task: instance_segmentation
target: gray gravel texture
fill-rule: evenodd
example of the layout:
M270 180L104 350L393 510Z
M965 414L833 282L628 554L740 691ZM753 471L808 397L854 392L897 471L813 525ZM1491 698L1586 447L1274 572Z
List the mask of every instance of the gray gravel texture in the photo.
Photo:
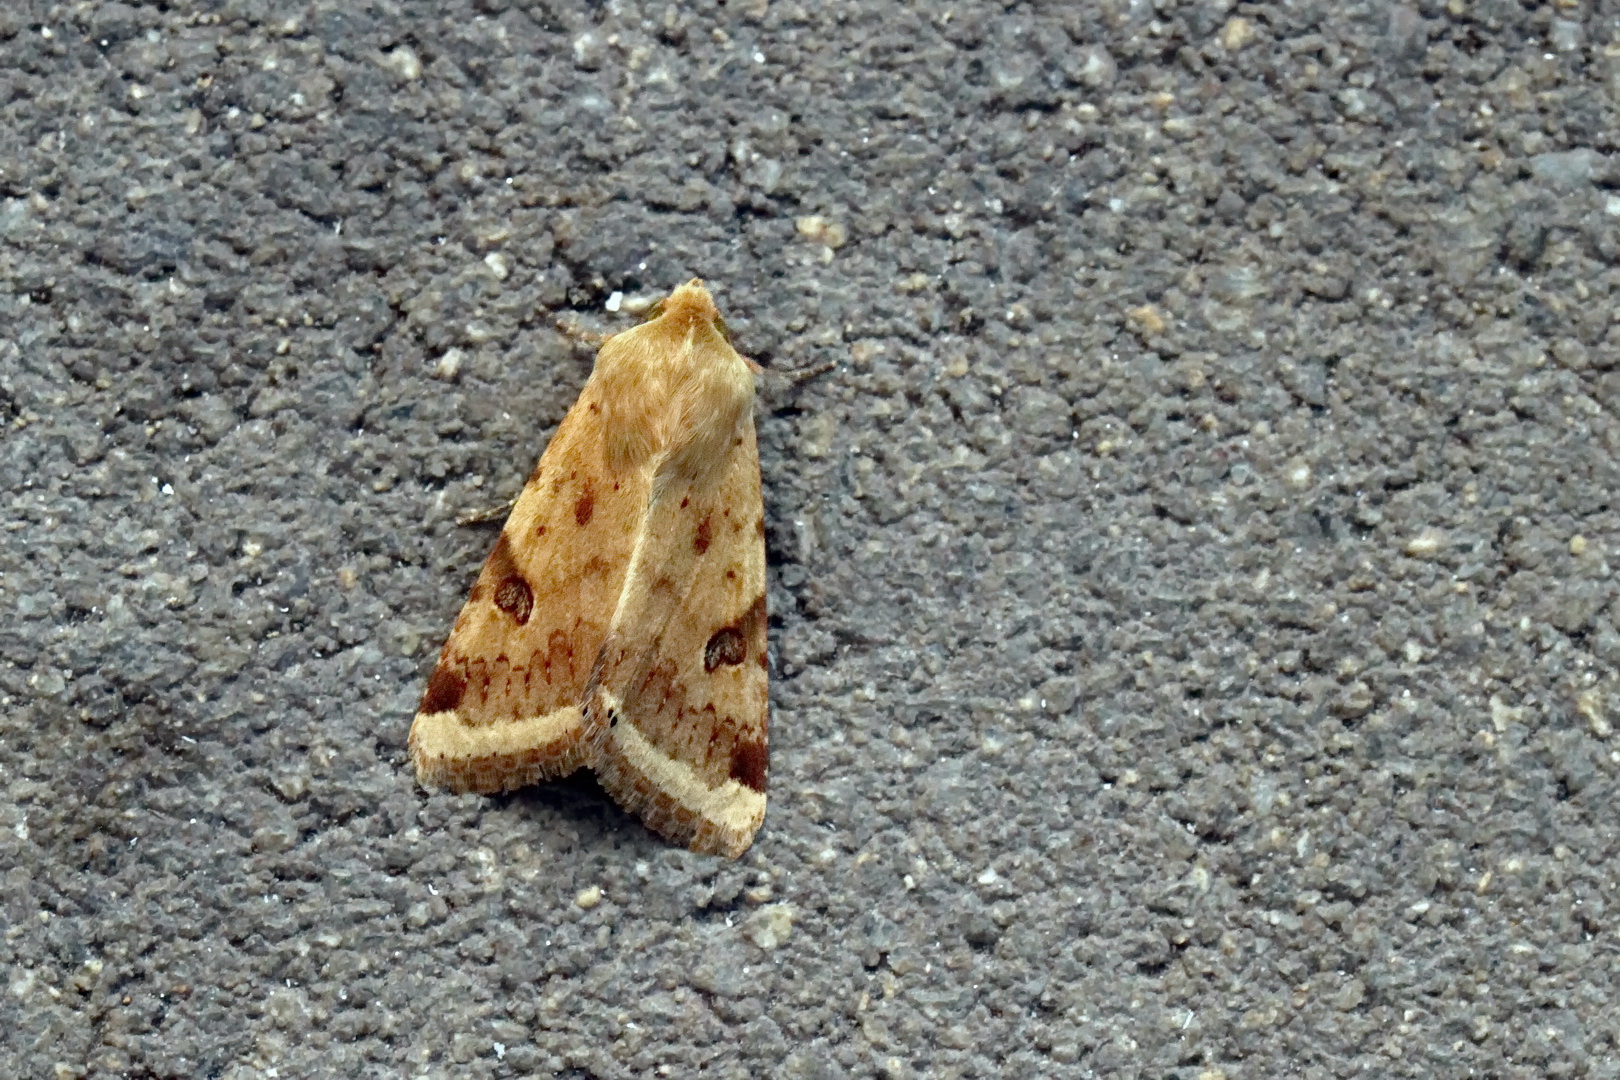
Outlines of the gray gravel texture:
M1034 3L225 0L144 4L22 2L0 6L0 605L1 1075L20 1077L1070 1077L1620 1077L1618 508L1620 435L1620 17L1611 3ZM711 281L744 351L782 370L835 361L836 371L762 396L774 680L772 810L754 848L735 864L668 849L581 778L496 799L423 793L407 771L403 743L426 673L494 533L453 519L513 495L587 374L592 354L557 328L622 329L635 305L695 273Z

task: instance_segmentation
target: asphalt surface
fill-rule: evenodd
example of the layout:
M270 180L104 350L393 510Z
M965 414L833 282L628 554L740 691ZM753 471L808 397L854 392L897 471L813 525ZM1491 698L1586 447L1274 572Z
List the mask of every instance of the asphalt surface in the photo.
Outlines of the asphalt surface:
M1079 4L388 2L21 3L0 12L0 760L0 1075L22 1077L1174 1077L1620 1077L1618 491L1620 487L1620 25L1608 7L1570 2ZM767 383L759 415L769 534L773 721L770 817L736 864L669 849L582 778L495 799L424 793L405 764L405 734L434 657L494 534L454 518L512 497L588 373L592 354L560 325L608 332L690 275L708 280L744 352L784 372L834 362L829 374Z

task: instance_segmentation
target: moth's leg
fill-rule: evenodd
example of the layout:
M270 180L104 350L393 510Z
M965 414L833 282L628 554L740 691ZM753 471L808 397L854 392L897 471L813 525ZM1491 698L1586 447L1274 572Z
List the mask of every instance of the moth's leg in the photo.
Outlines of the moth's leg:
M464 511L456 516L455 525L463 527L503 522L509 515L517 500L516 495L501 504Z
M790 370L772 371L771 373L788 380L795 386L836 369L839 363L835 360L827 360Z
M554 327L576 345L585 346L594 352L615 334L589 329L579 324L575 315L563 316L558 315L553 320Z
M813 379L837 369L839 363L835 360L829 360L790 370L781 370L753 365L759 378L758 384L761 398L768 412L795 401L798 392Z

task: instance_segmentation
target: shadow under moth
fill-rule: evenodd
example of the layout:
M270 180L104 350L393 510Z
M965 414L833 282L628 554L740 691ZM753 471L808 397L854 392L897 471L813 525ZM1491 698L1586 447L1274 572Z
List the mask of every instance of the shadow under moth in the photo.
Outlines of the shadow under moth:
M610 796L654 831L693 850L735 858L748 848L766 813L768 701L763 503L753 415L756 365L733 350L709 292L696 279L679 287L641 325L609 338L600 348L591 376L524 486L450 633L410 729L409 750L420 783L461 792L502 792L590 767Z

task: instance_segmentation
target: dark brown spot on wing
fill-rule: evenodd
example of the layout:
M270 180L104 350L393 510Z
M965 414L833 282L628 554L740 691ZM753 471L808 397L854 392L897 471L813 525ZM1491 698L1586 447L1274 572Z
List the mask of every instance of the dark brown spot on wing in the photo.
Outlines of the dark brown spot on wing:
M761 793L765 792L768 766L768 749L764 742L738 742L732 749L729 773L730 778L755 791Z
M494 592L493 601L496 606L507 613L520 625L526 624L533 608L533 591L521 574L513 573L499 582Z
M759 537L763 539L766 533L765 526L765 522L763 516L761 516L756 523L756 530Z
M467 680L464 674L453 665L441 661L430 679L419 708L421 713L438 713L457 709L467 688Z
M694 550L701 555L707 551L712 541L712 515L706 515L698 525L694 538Z
M574 514L577 525L583 527L589 523L594 511L594 496L589 484L586 484L581 495L575 503Z
M740 664L747 658L751 645L757 656L764 657L766 637L766 599L761 593L739 619L713 633L705 646L705 670L712 673L718 666Z
M513 560L511 544L507 534L503 531L498 538L472 591L472 599L480 599L487 594L496 606L510 615L520 624L526 623L533 606L533 591Z
M536 536L544 536L547 531L547 525L542 524L537 527Z
M704 665L706 672L712 672L719 666L740 664L747 658L747 641L741 629L734 625L728 625L717 630L710 638L705 646Z

